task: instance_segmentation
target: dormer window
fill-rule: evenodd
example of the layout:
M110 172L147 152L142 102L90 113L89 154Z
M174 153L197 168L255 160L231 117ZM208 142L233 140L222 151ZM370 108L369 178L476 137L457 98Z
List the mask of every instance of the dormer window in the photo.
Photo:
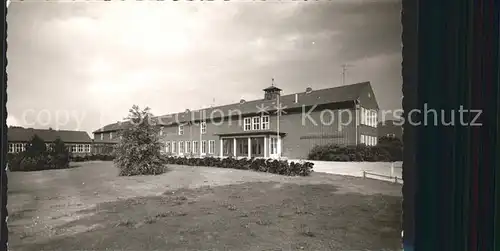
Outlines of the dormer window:
M103 140L104 138L104 133L101 133L100 136L100 140Z
M163 128L164 130L163 126L161 127L160 128L159 135L162 136L163 136Z
M113 139L113 132L110 132L110 139Z

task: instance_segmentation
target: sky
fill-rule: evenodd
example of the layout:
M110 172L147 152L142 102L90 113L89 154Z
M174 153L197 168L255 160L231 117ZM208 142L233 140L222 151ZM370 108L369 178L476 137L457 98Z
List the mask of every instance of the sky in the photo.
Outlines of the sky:
M8 125L86 131L90 133L105 125L124 119L133 104L150 108L155 116L215 105L223 105L237 102L241 99L250 100L263 98L263 88L270 86L272 77L285 95L304 91L306 87L321 89L342 85L342 64L348 64L344 84L371 81L380 109L386 110L401 109L402 86L401 69L401 2L392 0L333 0L313 2L292 1L186 2L111 1L107 2L11 2L8 9L7 22Z

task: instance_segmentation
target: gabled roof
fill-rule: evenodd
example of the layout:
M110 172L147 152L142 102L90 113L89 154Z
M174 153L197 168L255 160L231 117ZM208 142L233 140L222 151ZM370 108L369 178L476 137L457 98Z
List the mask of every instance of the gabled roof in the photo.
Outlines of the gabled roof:
M362 92L365 87L371 87L370 82L364 82L319 90L314 90L309 93L303 92L280 96L280 104L286 109L300 108L303 106L310 106L358 100ZM202 114L206 116L213 114L213 118L219 118L222 113L226 116L230 114L234 115L238 115L235 110L239 111L242 115L249 114L255 114L261 112L258 107L268 107L267 111L271 112L276 111L276 100L270 100L260 99L242 103L238 103L203 109L204 113L200 113L201 109L192 111L188 114L183 112L155 117L163 124L167 125L187 122L191 120L195 120L200 119ZM93 133L116 131L130 126L130 122L126 121L107 125L93 132ZM295 95L298 95L298 103L295 103Z
M56 130L48 129L39 129L16 127L10 127L7 132L8 136L8 141L13 142L28 142L36 135L46 142L52 142L59 138L66 143L91 143L92 141L87 132L83 131Z

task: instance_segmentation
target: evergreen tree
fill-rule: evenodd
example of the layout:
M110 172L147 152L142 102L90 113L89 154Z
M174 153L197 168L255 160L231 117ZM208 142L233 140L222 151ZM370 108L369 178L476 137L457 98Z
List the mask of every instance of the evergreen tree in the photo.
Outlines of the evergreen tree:
M63 141L59 138L57 138L51 145L50 149L49 150L49 156L52 167L50 168L59 169L68 168L69 166L69 152L66 146Z
M120 170L120 176L145 175L154 175L163 173L165 170L166 161L164 157L161 153L163 146L159 139L159 130L149 108L141 110L136 104L129 111L129 116L126 118L131 126L124 128L121 132L122 139L117 145L114 150L115 157L114 162Z
M44 170L49 168L47 149L44 141L36 134L27 145L26 150L22 159L20 163L20 170L25 171L31 171Z
M38 135L34 135L34 136L27 145L26 148L25 155L28 157L47 156L47 148L45 143Z

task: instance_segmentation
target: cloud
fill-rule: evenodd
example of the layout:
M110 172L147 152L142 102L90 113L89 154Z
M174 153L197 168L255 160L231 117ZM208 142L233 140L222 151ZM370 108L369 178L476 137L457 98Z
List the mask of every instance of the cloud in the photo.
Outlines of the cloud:
M8 125L6 126L21 126L21 125L17 119L13 116L9 115L7 118L6 124Z

